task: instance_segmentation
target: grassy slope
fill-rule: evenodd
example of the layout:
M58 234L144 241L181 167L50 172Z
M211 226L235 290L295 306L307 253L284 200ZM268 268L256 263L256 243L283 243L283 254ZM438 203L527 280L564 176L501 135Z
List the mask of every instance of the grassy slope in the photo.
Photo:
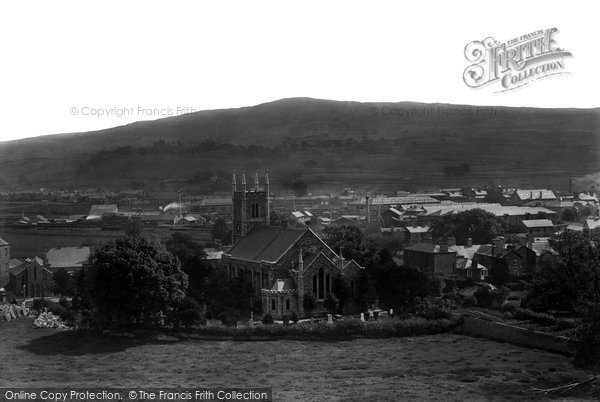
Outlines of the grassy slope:
M187 341L171 338L160 341L144 339L117 339L99 335L70 333L46 329L32 329L31 320L22 319L8 323L0 321L0 370L0 386L8 387L80 386L119 387L273 387L275 400L333 399L356 400L396 400L400 399L441 400L523 399L531 396L530 387L546 388L567 383L574 379L587 378L589 372L573 368L566 357L549 353L481 339L452 334L375 340L362 339L346 342L274 341L258 342L210 341Z
M13 142L0 143L0 178L12 183L19 174L26 174L36 186L49 186L79 183L126 187L129 180L156 177L161 179L188 178L193 171L239 168L271 167L274 176L298 166L304 167L304 178L310 181L320 174L325 175L329 185L340 183L363 183L374 188L389 186L406 178L423 186L439 186L463 183L477 185L500 183L507 185L527 184L566 187L568 180L600 171L600 110L494 108L492 112L468 106L404 103L387 104L326 101L302 98L283 100L247 108L209 111L148 122L141 122L96 132L41 137ZM314 146L308 151L290 151L287 157L274 161L267 155L260 157L233 156L211 152L188 158L170 157L134 156L111 161L82 176L75 176L74 171L94 153L102 149L123 145L144 146L160 139L188 143L211 139L245 145L252 144L274 146L291 139L314 142L351 137L360 140L365 137L375 139L401 139L401 144L372 154ZM444 165L463 163L471 164L472 174L458 179L443 177L442 172Z

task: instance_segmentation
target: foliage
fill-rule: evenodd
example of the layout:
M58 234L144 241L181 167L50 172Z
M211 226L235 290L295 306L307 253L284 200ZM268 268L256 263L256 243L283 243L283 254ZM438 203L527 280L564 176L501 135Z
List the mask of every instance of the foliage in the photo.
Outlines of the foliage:
M330 314L331 313L336 313L339 305L339 299L332 293L327 293L324 300L324 306Z
M496 286L500 286L506 284L510 279L510 271L504 260L493 259L489 270L489 274L487 280Z
M194 299L190 297L186 297L174 308L173 315L173 324L175 328L178 328L180 324L188 328L195 325L200 324L204 325L206 321L202 315L202 309L199 303Z
M504 235L506 232L501 221L492 214L481 209L474 209L450 215L444 217L433 225L432 232L434 238L439 239L454 236L457 244L465 245L470 237L474 244L483 244L490 243L492 239L500 235Z
M54 284L54 292L62 296L72 297L75 293L76 286L76 282L74 278L64 269L60 267L52 276Z
M570 208L566 208L562 211L561 216L561 221L566 222L572 222L577 220L577 212L574 210Z
M128 236L136 237L141 235L143 231L144 226L141 220L136 218L130 219L125 230L125 234Z
M167 250L177 257L181 265L181 269L188 275L188 284L187 295L202 303L206 303L208 298L207 295L207 284L208 278L211 274L212 269L206 260L206 254L202 246L191 238L187 233L176 232L171 235L171 238L167 240L166 245Z
M515 313L517 309L518 308L516 304L508 302L504 302L501 306L501 311L504 312Z
M351 289L349 284L347 280L338 272L333 276L332 285L332 292L338 300L338 311L342 312L344 307L349 299L351 295Z
M226 222L223 218L219 218L214 222L213 228L211 232L213 239L218 240L223 244L231 244L232 238L232 230L230 226Z
M485 286L479 286L475 294L477 301L477 305L482 307L489 308L500 308L500 307L504 301L507 294L506 292L502 292L498 290L490 290Z
M575 360L577 364L583 366L600 365L600 306L596 305L590 307L581 326L578 328L577 333L578 342L576 347Z
M272 315L269 313L268 313L264 315L262 319L262 323L265 325L270 325L274 323L274 319Z
M294 310L291 315L290 320L294 323L296 324L299 320L299 316L297 312Z
M309 312L313 311L316 306L316 301L314 295L309 293L310 294L305 294L303 298L303 307L305 311Z
M429 276L421 271L403 266L398 267L391 255L387 250L383 249L377 253L371 263L367 265L368 283L372 284L374 292L381 303L387 307L396 309L411 304L415 297L419 297L424 298L431 295L438 295L441 283L435 277Z
M94 317L98 326L116 326L143 325L154 326L159 324L163 316L174 308L183 300L188 284L187 275L181 270L179 261L158 239L144 236L127 236L107 244L98 250L90 257L90 266L87 270L85 278L85 289L79 294L83 299L87 299Z
M452 316L450 312L442 307L429 303L427 299L416 297L414 301L414 305L415 315L422 318L429 320L450 319Z
M355 226L351 225L349 226L329 226L324 229L324 240L332 250L342 253L343 257L348 260L354 260L362 266L366 265L374 256L376 251L373 242L364 240L362 232Z
M600 235L596 233L581 233L565 232L553 241L552 246L559 254L558 264L545 266L541 273L533 283L530 291L524 301L524 305L535 311L544 311L553 310L573 312L584 307L591 302L600 304L600 248L596 245L600 244Z
M462 301L462 305L465 307L473 307L477 305L478 303L478 301L476 297L474 296L466 296Z

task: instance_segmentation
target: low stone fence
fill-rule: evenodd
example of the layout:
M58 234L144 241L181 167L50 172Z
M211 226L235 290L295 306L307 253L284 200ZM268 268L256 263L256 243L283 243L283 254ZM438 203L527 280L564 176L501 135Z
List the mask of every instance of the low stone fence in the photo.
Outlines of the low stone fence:
M23 306L12 304L0 304L0 321L10 321L17 318L22 317L26 317L29 313L29 309Z
M509 343L521 346L536 348L568 355L572 355L575 341L569 338L526 329L498 322L491 321L466 315L462 316L462 323L456 329L456 331L467 335L482 337L490 339Z

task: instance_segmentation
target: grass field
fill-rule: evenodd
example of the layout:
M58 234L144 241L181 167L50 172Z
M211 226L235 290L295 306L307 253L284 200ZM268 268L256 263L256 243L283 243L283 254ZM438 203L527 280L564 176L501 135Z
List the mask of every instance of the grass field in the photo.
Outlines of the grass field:
M573 368L568 357L491 341L452 334L378 340L363 339L344 342L281 341L247 342L223 341L181 341L175 338L147 340L115 338L104 336L33 328L29 318L0 324L0 386L33 386L172 387L273 387L274 400L396 400L400 399L443 400L527 399L536 397L530 391L532 387L548 387L566 384L571 380L587 378L591 373Z

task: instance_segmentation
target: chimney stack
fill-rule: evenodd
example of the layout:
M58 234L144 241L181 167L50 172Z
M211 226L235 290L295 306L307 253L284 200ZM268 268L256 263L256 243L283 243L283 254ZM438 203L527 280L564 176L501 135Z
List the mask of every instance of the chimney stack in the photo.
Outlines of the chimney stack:
M442 253L447 253L448 251L448 243L445 241L441 241L439 245L440 246L440 250L438 250Z

